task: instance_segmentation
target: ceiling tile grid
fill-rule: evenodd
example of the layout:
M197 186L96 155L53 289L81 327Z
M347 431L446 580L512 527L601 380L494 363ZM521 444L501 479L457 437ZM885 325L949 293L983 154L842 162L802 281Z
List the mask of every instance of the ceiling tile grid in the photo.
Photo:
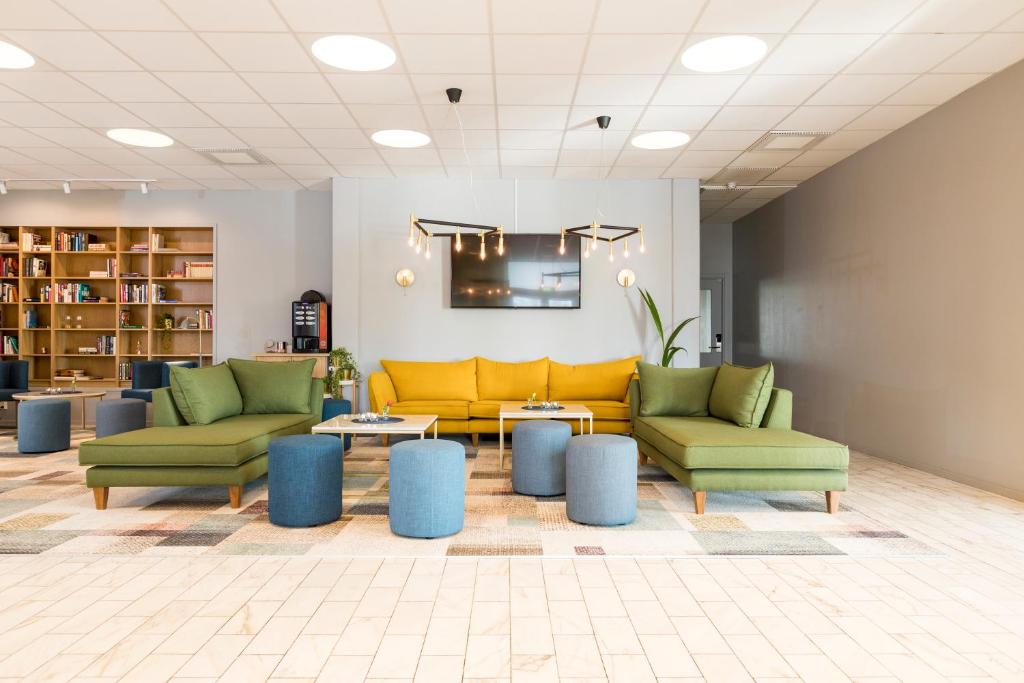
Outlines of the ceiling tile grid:
M792 185L806 180L1024 57L1024 6L1017 0L421 0L0 0L0 38L32 52L38 63L27 71L0 71L0 162L3 178L93 177L120 173L157 178L153 189L320 189L332 175L365 177L475 175L482 177L635 178L756 178L759 185ZM678 61L685 48L711 36L734 33L757 35L770 46L763 60L745 69L718 74L692 73ZM318 62L309 51L316 38L333 33L363 34L392 46L398 61L384 72L345 72ZM735 219L789 188L706 192L703 209L712 220ZM167 151L124 147L104 136L110 127L149 127L171 136L178 144ZM810 150L748 149L772 128L831 133ZM399 150L375 146L369 136L381 128L414 128L428 133L433 140L425 149ZM670 129L690 134L690 144L670 151L640 151L628 142L638 132ZM221 166L190 149L249 146L268 160L261 166ZM451 85L465 89L458 113L447 103L443 90ZM602 113L612 116L611 128L602 135L593 120Z

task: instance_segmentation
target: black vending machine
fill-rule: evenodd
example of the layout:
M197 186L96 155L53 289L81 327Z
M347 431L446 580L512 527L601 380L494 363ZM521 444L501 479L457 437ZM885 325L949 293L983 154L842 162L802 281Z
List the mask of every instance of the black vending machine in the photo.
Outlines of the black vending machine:
M329 307L324 296L313 290L309 290L302 295L301 300L292 302L292 341L294 353L327 353L330 349L330 324Z

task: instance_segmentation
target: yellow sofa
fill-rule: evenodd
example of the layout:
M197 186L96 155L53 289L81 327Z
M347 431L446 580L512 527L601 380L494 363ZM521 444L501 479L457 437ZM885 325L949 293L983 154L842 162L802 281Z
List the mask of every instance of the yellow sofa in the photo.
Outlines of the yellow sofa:
M604 433L630 433L628 386L640 356L635 356L607 362L581 365L566 365L546 358L520 363L499 362L479 357L453 362L424 362L381 360L383 371L372 373L367 381L371 410L378 412L390 400L393 415L437 414L440 433L471 434L475 444L480 434L497 434L499 427L498 413L501 403L524 403L531 394L536 393L537 399L582 404L594 412L594 431ZM569 421L575 433L579 433L579 421ZM509 433L515 422L507 422L504 430Z

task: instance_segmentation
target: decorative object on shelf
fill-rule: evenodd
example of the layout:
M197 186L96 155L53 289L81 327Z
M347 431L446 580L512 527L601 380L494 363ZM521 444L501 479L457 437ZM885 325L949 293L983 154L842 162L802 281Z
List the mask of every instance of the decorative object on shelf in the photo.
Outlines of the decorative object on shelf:
M636 280L636 275L633 270L626 268L619 271L616 277L616 280L619 285L624 288L628 288L634 284Z
M430 259L432 255L432 240L435 236L452 238L454 249L460 253L463 248L463 230L467 231L469 237L478 236L480 241L479 248L480 259L485 261L487 253L486 238L497 234L497 254L501 257L504 253L503 227L460 222L420 218L410 213L408 244L418 254L423 253L426 259ZM459 88L452 87L445 90L446 95L457 120L468 172L470 192L476 212L479 213L479 207L475 193L473 168L465 141L465 132L458 105L463 91ZM426 226L442 226L442 228L454 228L454 231L436 232Z
M599 241L608 243L608 259L610 263L615 260L614 243L619 241L623 242L622 257L628 259L630 255L629 238L635 235L639 238L639 252L643 254L646 250L643 224L634 227L611 225L597 221L597 216L604 216L600 206L601 198L607 195L604 187L598 192L595 210L595 218L590 224L571 228L562 228L562 244L559 250L564 249L564 238L567 234L580 238L583 257L587 258L591 252L597 250ZM596 122L601 132L600 139L600 162L602 181L606 180L608 171L604 169L604 142L605 132L610 125L611 117L603 115L596 117Z
M659 364L664 367L670 367L676 353L681 350L686 354L686 348L673 345L678 336L686 326L699 318L698 316L688 318L675 327L667 339L660 314L657 305L648 290L640 289L640 294L650 314L662 345L662 356Z
M174 316L169 313L162 313L157 316L155 327L158 331L161 351L165 353L170 352L173 339L172 331L174 327Z
M387 400L384 405L381 409L381 416L384 418L388 418L390 415L390 410L393 403L391 400Z
M396 272L395 279L396 283L405 290L415 282L415 274L411 269L403 268Z
M361 414L357 417L352 419L352 422L360 424L383 424L404 422L404 418L395 416L391 416L370 412Z
M328 375L327 380L328 390L332 397L337 399L344 398L341 382L346 381L358 382L361 378L355 358L346 347L337 347L328 354Z

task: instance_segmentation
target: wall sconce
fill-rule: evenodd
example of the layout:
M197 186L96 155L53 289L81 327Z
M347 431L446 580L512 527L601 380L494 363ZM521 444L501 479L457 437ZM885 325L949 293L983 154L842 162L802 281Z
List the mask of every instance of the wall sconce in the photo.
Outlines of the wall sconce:
M634 284L636 280L636 273L632 270L627 268L620 270L617 274L616 279L619 285L624 288L628 288Z
M396 272L395 280L398 285L403 288L403 292L415 282L415 274L411 269L403 268Z

